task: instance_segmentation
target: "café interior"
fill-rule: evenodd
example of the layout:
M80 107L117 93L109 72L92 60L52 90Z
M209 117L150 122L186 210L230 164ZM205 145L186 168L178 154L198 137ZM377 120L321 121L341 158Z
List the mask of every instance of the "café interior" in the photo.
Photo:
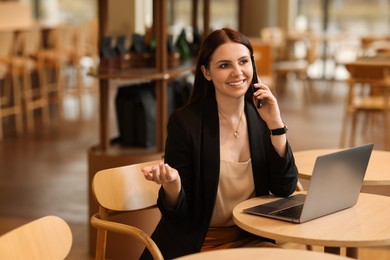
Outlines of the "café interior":
M316 155L373 142L376 155L371 158L369 169L378 174L363 183L361 192L390 199L390 138L389 134L390 42L390 0L134 0L98 1L52 0L13 0L0 2L0 259L20 259L11 257L16 250L31 255L34 246L24 246L20 249L5 236L47 216L59 216L68 232L63 240L64 249L60 249L58 227L47 228L57 232L56 243L50 243L60 254L47 259L95 259L95 254L100 256L102 248L97 239L98 224L91 225L91 217L97 212L101 213L101 204L96 201L97 187L92 188L93 177L99 171L161 159L163 155L167 120L172 110L184 105L193 79L193 63L198 45L207 33L217 28L228 27L238 30L249 38L253 47L259 78L269 86L278 101L283 119L288 127L288 141L297 157L297 165L300 176L298 191L306 191L310 184L310 178L301 173L305 161L315 160ZM343 257L350 256L348 247L357 247L352 256L358 259L390 259L390 222L383 222L381 238L370 244L341 244L338 253ZM123 234L107 236L106 259L137 259L145 246ZM118 222L135 218L130 222L150 235L156 222L157 209L151 213L148 208L144 213L133 213L111 220ZM286 250L300 250L301 259L309 259L311 253L323 252L327 245L298 243L293 240L280 241L280 247ZM145 86L153 91L145 94L150 99L136 103L134 96L140 97L139 86ZM29 233L29 239L46 241L38 244L50 244L41 235L46 232ZM14 239L18 235L27 234L26 230L13 233ZM208 259L200 254L189 259ZM15 245L11 253L1 251ZM166 41L169 47L161 47Z

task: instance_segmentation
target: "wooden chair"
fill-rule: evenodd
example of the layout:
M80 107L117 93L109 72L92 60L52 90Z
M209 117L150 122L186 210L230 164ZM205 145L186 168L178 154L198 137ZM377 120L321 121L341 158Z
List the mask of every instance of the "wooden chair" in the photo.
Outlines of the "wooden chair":
M96 259L105 259L107 236L107 231L118 233L130 236L136 239L144 245L151 253L154 259L163 259L161 252L155 243L146 232L136 227L114 221L111 217L118 214L127 212L136 211L156 207L158 192L160 186L145 179L141 170L145 166L158 163L158 161L153 161L108 169L97 172L92 181L92 187L93 193L99 205L99 212L93 215L90 221L92 226L97 229Z
M262 41L271 45L272 47L272 55L274 59L274 61L282 60L282 57L284 57L283 51L285 50L285 33L283 29L278 27L265 27L260 30L260 37Z
M358 114L364 113L367 116L372 116L375 114L379 114L383 115L383 129L384 138L387 138L389 131L389 124L388 119L390 108L389 92L390 90L390 63L372 60L371 62L360 62L358 61L351 63L345 65L350 74L350 77L348 81L349 89L346 101L341 137L341 147L354 146L355 144L357 121ZM348 125L351 120L349 142L347 142L348 129ZM373 125L366 122L364 125L365 130ZM389 140L385 140L385 146L389 149Z
M10 77L9 68L7 64L0 62L0 140L2 140L4 136L3 129L3 119L14 116L15 120L16 128L16 132L20 135L23 131L23 120L22 116L23 114L20 93L19 89L13 89L11 84Z
M28 223L0 236L0 259L25 260L25 259L36 260L62 260L66 258L70 251L72 244L72 233L68 224L61 218L54 216L46 216Z
M305 95L306 101L310 99L311 83L310 78L308 74L308 70L310 66L314 63L317 57L318 41L316 38L306 34L292 34L285 38L285 43L282 50L280 50L280 57L274 64L275 86L278 94L282 94L285 88L288 76L292 75L298 80L302 81ZM299 43L304 47L305 53L304 57L296 57L294 53L295 53L295 45Z
M63 24L50 29L45 33L45 43L42 50L38 52L38 56L43 63L45 68L45 79L47 83L47 90L49 97L49 103L57 105L58 108L59 118L63 118L64 114L64 103L66 80L66 68L71 62L75 47L74 38L74 29L73 25L67 24Z
M3 119L11 116L15 117L16 132L20 135L23 131L23 113L22 104L18 74L18 71L13 62L13 57L14 33L11 31L4 31L0 33L0 81L0 121L0 141L3 137Z
M37 24L27 29L18 32L15 42L14 51L16 56L13 63L18 72L22 77L21 93L24 106L24 111L26 116L27 128L31 131L35 128L34 111L38 110L42 110L42 122L44 125L48 124L50 120L49 109L49 101L44 63L38 54L42 47L42 38L41 29Z
M76 80L72 80L72 84L67 84L65 91L66 95L74 96L78 100L80 115L83 110L83 98L85 94L96 93L97 91L96 85L96 80L92 80L92 78L87 78L87 71L91 68L96 67L98 63L97 40L97 25L95 21L89 21L81 24L73 25L73 38L68 39L71 44L72 39L74 43L68 51L69 55L69 72L73 72L71 76Z
M265 42L260 39L252 38L250 38L251 44L253 48L254 56L256 64L258 75L262 82L267 85L272 89L274 87L273 72L273 50L271 44Z
M362 56L374 56L377 54L376 51L376 44L386 42L388 43L390 41L390 37L387 35L365 35L360 38L360 40L362 51Z

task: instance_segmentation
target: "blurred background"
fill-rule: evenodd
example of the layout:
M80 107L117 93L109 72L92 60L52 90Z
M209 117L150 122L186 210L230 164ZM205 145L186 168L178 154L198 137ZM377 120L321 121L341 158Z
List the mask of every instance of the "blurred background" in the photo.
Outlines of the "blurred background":
M26 0L22 1L0 1L0 162L0 234L44 215L56 215L65 219L71 226L74 238L73 246L68 259L92 259L89 240L90 178L94 167L90 149L101 146L101 94L99 73L115 73L101 69L105 57L109 63L111 58L137 51L135 36L140 36L144 43L151 44L150 31L156 24L152 22L159 10L153 9L158 0ZM239 30L250 38L255 48L260 78L269 85L279 101L284 120L289 127L288 138L294 151L313 149L340 148L370 142L374 143L375 149L388 151L387 108L382 107L374 113L361 115L353 126L350 118L355 110L349 97L352 74L346 65L358 61L380 61L379 67L386 70L373 80L389 83L387 72L390 61L390 0L166 0L166 31L173 43L173 51L180 54L173 64L184 60L179 44L180 35L184 33L184 40L189 47L195 46L196 39L211 30L223 27L230 27ZM107 93L108 133L110 147L96 152L122 157L116 146L121 141L120 120L117 109L118 87L130 84L112 76ZM359 259L389 259L390 247L360 249ZM366 192L390 195L388 186L366 188ZM184 99L189 92L175 86L169 86L181 95ZM108 39L109 51L105 52L103 38ZM134 154L142 153L144 147L136 147ZM191 83L191 75L186 75L185 84ZM385 98L383 90L378 90L379 96ZM176 102L170 108L184 104ZM149 51L151 45L147 45L143 50ZM119 45L121 36L125 41ZM303 180L305 188L309 184Z

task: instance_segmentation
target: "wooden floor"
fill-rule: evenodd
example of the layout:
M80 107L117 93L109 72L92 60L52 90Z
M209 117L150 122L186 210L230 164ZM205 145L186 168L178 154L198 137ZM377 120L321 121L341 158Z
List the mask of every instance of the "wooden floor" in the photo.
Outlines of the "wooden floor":
M22 224L45 215L56 215L65 219L70 225L72 229L74 240L72 249L68 259L92 259L88 254L88 228L87 175L87 150L98 141L98 130L96 94L85 96L83 102L83 113L79 114L79 103L76 99L68 97L65 103L65 118L61 122L57 118L53 109L53 120L50 126L41 126L35 133L16 136L12 133L11 121L6 122L6 137L0 144L0 235ZM291 145L294 151L318 148L334 148L339 146L340 135L343 112L343 105L346 87L343 83L332 84L325 82L317 82L314 86L314 91L310 96L310 100L305 100L302 86L299 82L291 81L286 90L284 95L279 97L283 118L289 129L288 136ZM390 247L385 248L361 249L359 259L390 259ZM358 142L374 142L376 149L384 149L381 130L381 122L377 122L378 129L368 130ZM304 248L302 246L289 244L288 247ZM115 118L110 128L115 129Z

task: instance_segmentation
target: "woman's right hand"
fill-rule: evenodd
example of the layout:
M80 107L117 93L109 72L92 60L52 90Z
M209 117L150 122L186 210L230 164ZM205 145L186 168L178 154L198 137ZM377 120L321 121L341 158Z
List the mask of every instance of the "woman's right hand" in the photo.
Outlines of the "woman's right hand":
M171 167L168 164L161 162L159 164L145 167L142 170L143 173L146 179L150 181L153 181L158 184L165 184L169 183L174 182L180 179L180 177L177 170Z
M181 187L181 182L180 177L177 170L171 167L165 163L161 162L157 165L149 166L143 168L142 171L146 179L150 181L153 181L158 184L161 184L166 194L166 200L168 205L172 208L174 208L178 200Z

